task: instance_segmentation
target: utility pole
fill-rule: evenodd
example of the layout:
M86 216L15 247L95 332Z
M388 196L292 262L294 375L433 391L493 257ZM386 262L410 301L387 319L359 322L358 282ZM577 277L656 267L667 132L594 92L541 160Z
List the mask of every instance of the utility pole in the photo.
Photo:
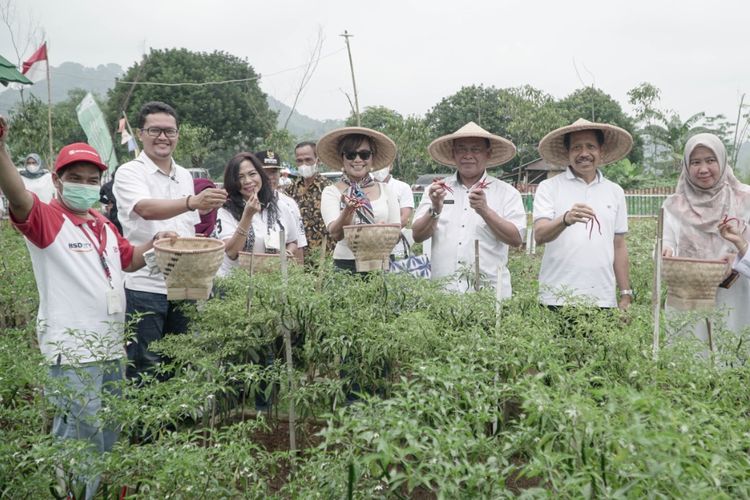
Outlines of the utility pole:
M340 35L345 38L349 60L352 80L354 97L355 105L355 113L357 126L361 126L360 115L359 111L358 98L352 58L349 41L349 38L354 35L351 35L345 30L344 34Z

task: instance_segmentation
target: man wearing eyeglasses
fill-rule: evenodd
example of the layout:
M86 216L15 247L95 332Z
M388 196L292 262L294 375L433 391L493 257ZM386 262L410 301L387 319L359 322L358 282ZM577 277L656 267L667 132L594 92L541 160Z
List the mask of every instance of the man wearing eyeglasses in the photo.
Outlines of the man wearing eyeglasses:
M220 208L226 200L226 192L222 189L206 189L196 196L191 174L175 162L172 156L179 138L179 123L176 111L166 103L155 101L147 103L141 108L138 118L138 135L144 149L136 159L121 166L117 171L113 190L118 206L118 215L125 237L137 245L149 240L157 231L172 230L184 237L195 236L194 226L201 220L196 210ZM127 369L127 377L139 379L143 374L152 372L162 360L161 356L151 351L148 346L168 333L184 333L187 329L187 319L178 309L179 303L167 301L165 280L161 274L151 276L147 268L126 275L125 286L128 319L137 314L142 314L136 326L136 339L126 347L130 363Z
M490 133L471 121L454 133L438 138L427 147L432 158L439 163L456 169L457 173L431 184L416 211L412 228L414 240L418 243L431 238L432 279L446 279L446 289L461 292L488 286L499 290L499 296L505 298L511 295L510 275L507 269L508 247L521 245L526 226L526 216L520 194L510 185L487 174L486 169L508 163L515 155L516 149L511 141ZM477 257L480 264L476 270Z

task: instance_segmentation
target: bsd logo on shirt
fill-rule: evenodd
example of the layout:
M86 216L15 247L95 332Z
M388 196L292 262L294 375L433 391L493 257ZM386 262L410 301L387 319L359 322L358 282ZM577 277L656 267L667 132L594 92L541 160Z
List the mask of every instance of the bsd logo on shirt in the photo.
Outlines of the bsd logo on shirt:
M73 252L82 253L88 252L92 250L92 244L89 242L71 242L67 244L70 251L71 249Z

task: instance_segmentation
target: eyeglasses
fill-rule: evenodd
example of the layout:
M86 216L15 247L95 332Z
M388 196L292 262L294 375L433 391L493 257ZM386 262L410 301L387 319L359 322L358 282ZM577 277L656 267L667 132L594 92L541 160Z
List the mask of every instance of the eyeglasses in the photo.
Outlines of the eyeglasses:
M148 127L150 128L143 129L148 136L155 138L157 138L163 133L168 138L175 138L178 134L178 129L174 128Z
M465 146L458 146L454 148L455 152L462 155L468 153L474 154L474 155L482 153L486 151L486 148L478 146L467 147Z
M345 152L344 151L343 156L348 160L353 161L358 156L365 161L369 159L372 155L372 151L368 150L361 150L363 151Z

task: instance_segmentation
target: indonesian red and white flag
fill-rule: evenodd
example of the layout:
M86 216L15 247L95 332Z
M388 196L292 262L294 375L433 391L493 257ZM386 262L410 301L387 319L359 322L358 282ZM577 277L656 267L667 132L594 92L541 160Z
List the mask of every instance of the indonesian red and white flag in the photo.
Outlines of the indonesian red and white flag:
M23 62L22 69L22 73L33 82L37 82L46 78L46 68L45 64L48 64L47 47L45 42L35 51L29 59Z

